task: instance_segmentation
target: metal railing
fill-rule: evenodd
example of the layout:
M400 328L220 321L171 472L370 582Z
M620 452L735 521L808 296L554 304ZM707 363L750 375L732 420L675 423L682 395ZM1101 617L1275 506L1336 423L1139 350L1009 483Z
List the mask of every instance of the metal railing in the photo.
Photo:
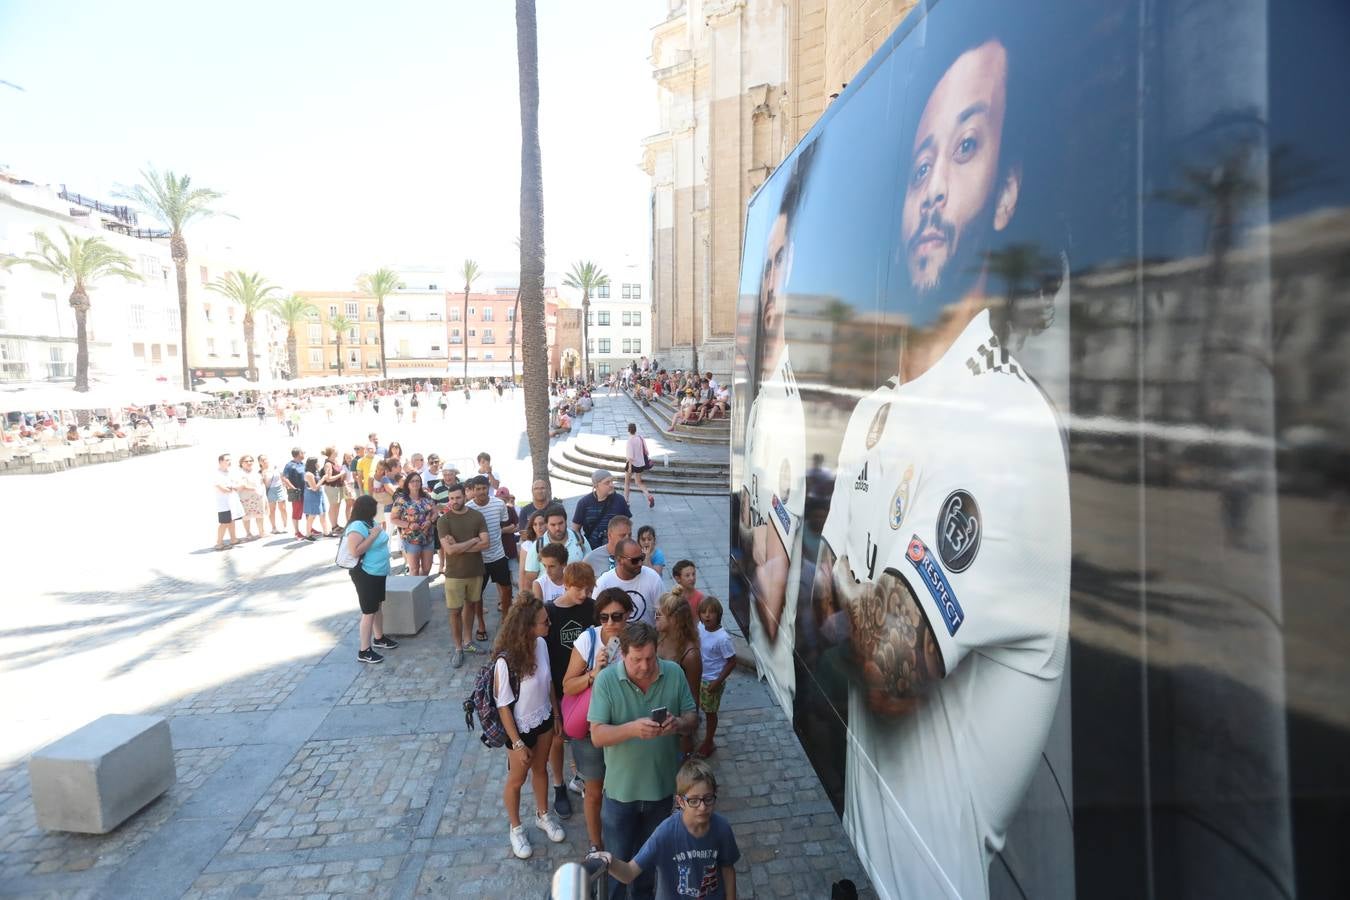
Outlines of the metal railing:
M568 862L559 867L554 873L550 887L549 900L608 900L609 892L609 880L603 862L598 859L587 858L579 862Z
M62 200L112 216L129 226L136 226L138 222L136 213L127 206L106 204L93 198L89 198L75 192L68 191L63 183L57 196Z

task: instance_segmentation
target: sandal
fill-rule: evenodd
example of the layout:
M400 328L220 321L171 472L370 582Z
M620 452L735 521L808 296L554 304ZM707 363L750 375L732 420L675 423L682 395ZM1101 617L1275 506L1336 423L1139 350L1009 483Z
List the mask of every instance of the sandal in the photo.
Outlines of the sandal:
M489 639L487 633L485 630L481 630L476 632L475 637L476 641L485 642Z

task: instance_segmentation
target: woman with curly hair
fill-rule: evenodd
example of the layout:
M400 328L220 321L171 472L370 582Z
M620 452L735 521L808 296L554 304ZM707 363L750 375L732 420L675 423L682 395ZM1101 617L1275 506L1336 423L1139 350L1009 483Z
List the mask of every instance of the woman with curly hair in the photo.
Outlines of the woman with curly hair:
M699 689L702 677L702 662L699 636L689 604L681 592L672 591L665 594L660 599L656 613L656 626L660 636L657 649L658 657L670 660L679 664L690 686L691 694ZM687 756L693 748L693 737L689 734L680 734L681 754Z
M494 697L502 725L509 742L509 769L502 796L510 824L509 837L512 851L517 858L524 859L532 856L532 848L519 815L520 794L527 776L531 779L536 806L535 824L553 843L564 841L564 831L549 809L547 764L553 739L561 721L558 698L554 692L546 637L549 633L549 618L542 601L530 594L520 593L509 609L499 631L494 649Z

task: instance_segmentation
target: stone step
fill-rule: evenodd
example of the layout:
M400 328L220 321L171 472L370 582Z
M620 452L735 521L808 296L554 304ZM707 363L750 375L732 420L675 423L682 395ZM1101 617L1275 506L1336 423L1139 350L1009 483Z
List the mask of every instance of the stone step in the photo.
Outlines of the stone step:
M662 413L660 407L648 407L637 401L631 401L638 411L662 436L671 440L686 443L727 445L729 441L729 429L709 430L700 430L703 426L677 426L673 432L669 427L671 413Z
M727 491L726 481L716 484L699 480L689 479L657 480L649 475L644 475L644 481L650 489L659 494L694 496L725 496ZM564 482L591 487L590 474L596 466L582 468L571 462L563 459L556 449L550 456L550 476ZM616 477L621 478L621 474L616 471Z
M713 489L723 493L727 488L729 476L725 470L720 471L705 469L695 470L685 469L676 464L664 466L659 463L643 475L644 482L653 486L671 486L688 485ZM567 446L555 447L550 459L554 468L588 478L596 468L603 468L613 472L617 481L622 478L623 465L606 458L594 457Z
M703 451L690 448L687 453L663 447L659 442L648 442L653 461L658 468L664 466L665 455L669 454L672 468L713 471L724 474L729 470L729 453L716 455L710 458L708 454L716 451ZM611 467L623 468L626 462L626 438L611 437L594 433L581 433L570 442L578 452L603 461ZM690 457L691 453L703 453L697 457Z

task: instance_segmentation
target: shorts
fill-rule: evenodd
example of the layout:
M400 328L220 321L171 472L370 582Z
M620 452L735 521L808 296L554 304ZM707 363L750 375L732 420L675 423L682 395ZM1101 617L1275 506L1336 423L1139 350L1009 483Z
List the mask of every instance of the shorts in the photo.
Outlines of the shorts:
M330 509L336 508L344 498L343 495L343 490L341 485L324 485L323 491Z
M485 563L485 570L482 581L484 587L490 581L496 584L510 586L512 582L508 558L504 557L491 563Z
M540 737L547 733L553 732L553 720L551 717L546 719L533 729L520 735L520 738L527 748L534 749ZM504 745L509 752L510 749L510 743Z
M476 603L481 602L482 581L480 577L460 578L453 578L447 577L444 586L444 593L447 609L454 610L463 608L466 603Z
M713 686L712 682L702 681L700 685L699 703L703 712L713 714L718 713L726 682Z
M423 553L430 552L433 548L433 544L429 539L426 543L421 543L404 535L402 541L405 553L411 552L414 553Z
M604 779L606 770L603 749L596 748L589 737L581 739L569 739L567 744L571 747L576 768L584 781L600 781Z
M650 463L640 466L630 462L627 463L627 472L634 474L640 474L649 471L652 467Z
M235 521L235 515L229 510L218 512L218 524L223 525L228 525Z
M386 595L386 577L368 574L359 564L348 571L357 591L361 613L369 615L379 612Z
M303 517L303 499L291 501L291 516L292 520L297 522Z

